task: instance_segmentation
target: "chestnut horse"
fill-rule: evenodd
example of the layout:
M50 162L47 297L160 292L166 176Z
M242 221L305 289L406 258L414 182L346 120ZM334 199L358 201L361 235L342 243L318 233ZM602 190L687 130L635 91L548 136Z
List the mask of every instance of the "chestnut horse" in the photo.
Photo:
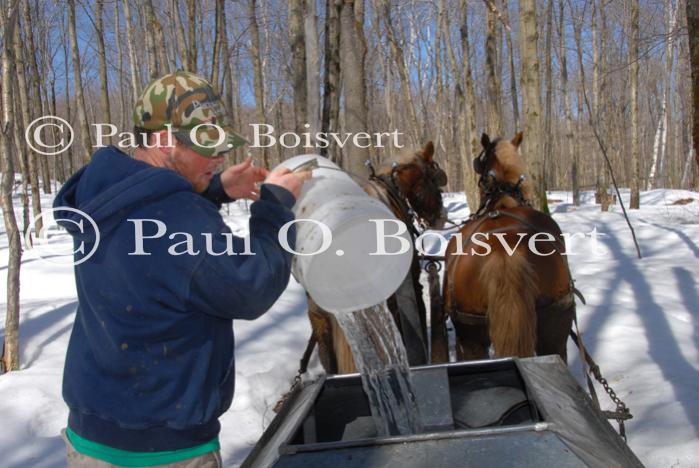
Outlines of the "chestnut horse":
M446 211L443 207L441 189L447 182L446 174L434 160L434 146L430 141L421 151L398 154L393 162L381 168L376 174L372 173L369 182L363 187L366 193L387 205L397 218L405 223L414 240L418 234L414 225L416 220L422 227L442 228L446 220ZM410 270L396 292L387 302L403 340L410 365L427 364L427 351L426 314L419 281L420 267L416 254L414 255ZM345 337L334 316L320 308L309 297L309 316L313 331L313 337L318 344L320 360L326 372L340 374L357 372L353 356Z
M457 356L459 360L487 359L492 344L495 357L558 354L566 361L566 343L575 313L574 290L567 263L564 239L557 223L549 216L531 208L531 188L525 176L525 164L518 151L522 138L521 131L511 140L491 139L484 133L481 140L483 151L474 161L474 169L479 176L480 206L447 245L443 292L445 308L455 327ZM447 361L446 343L432 343L439 348L432 355L441 361Z

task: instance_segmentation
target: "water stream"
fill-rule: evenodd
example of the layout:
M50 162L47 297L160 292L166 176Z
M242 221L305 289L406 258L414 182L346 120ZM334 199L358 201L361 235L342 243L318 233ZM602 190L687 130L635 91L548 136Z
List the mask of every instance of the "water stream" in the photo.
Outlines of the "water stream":
M349 313L337 313L335 316L346 336L354 357L357 368L361 374L363 387L369 399L372 414L379 436L417 434L423 429L414 394L411 388L409 367L405 349L391 313L384 302L372 307Z

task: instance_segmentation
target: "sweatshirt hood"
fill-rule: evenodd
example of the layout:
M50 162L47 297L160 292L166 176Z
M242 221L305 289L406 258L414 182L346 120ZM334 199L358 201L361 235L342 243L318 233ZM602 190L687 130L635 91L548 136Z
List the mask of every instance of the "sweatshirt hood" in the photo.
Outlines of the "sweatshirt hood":
M77 239L89 242L95 240L94 225L98 227L100 237L109 234L127 215L134 206L155 201L178 191L192 191L191 183L171 169L155 167L130 157L115 147L109 146L98 151L94 154L91 161L67 180L58 193L53 204L55 221Z

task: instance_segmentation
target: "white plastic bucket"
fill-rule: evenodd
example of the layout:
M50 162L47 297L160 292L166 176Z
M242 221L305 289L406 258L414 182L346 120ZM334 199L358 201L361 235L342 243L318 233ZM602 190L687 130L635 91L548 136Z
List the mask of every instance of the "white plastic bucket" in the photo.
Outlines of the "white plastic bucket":
M398 220L382 202L368 196L350 176L329 160L317 155L308 154L294 157L285 161L280 165L293 170L313 159L317 160L318 168L313 170L313 178L306 182L293 210L297 219L313 220L295 223L297 232L295 251L299 254L294 257L292 272L316 303L325 310L336 312L348 312L369 307L384 301L397 290L409 270L413 253L412 241L407 231L400 235L409 247L405 253L393 255L370 255L379 252L379 241L383 244L386 252L393 253L401 250L401 241L390 236L398 232L398 225L392 221L384 221L386 238L378 239L378 224L369 220ZM324 238L323 231L316 222L324 224L333 236L329 248L320 253Z

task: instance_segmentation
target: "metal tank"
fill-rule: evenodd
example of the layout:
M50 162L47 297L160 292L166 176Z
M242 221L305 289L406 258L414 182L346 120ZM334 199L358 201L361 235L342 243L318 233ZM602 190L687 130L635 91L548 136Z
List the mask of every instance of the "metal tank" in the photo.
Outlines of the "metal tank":
M644 466L595 407L557 355L522 359L515 358L417 367L411 369L411 379L425 429L422 434L378 438L359 374L326 377L295 389L243 464L242 468L275 467L281 468L402 467L440 468L445 467L640 467Z

